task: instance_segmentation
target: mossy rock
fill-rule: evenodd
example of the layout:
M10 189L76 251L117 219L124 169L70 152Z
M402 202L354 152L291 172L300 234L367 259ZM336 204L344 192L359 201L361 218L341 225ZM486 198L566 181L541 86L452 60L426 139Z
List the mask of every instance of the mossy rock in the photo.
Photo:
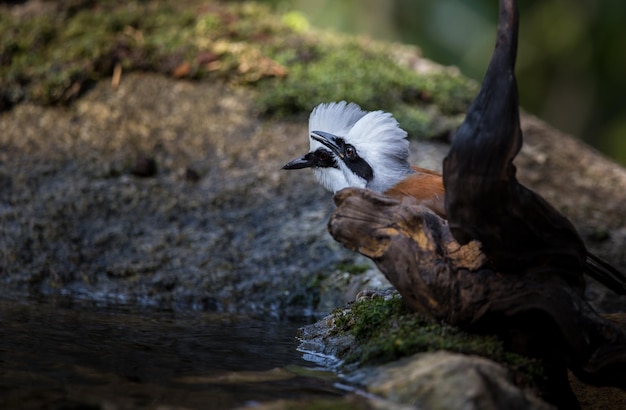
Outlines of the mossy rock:
M47 105L71 103L96 81L111 78L114 84L120 74L135 71L152 71L175 77L208 81L218 79L249 88L256 101L259 114L278 116L307 113L320 102L344 100L355 102L369 110L381 109L392 112L412 137L437 137L446 135L460 124L464 113L478 89L477 84L452 70L440 67L419 73L410 66L421 60L417 48L379 43L366 39L313 30L302 15L293 12L281 14L267 6L251 2L235 3L188 1L129 2L115 1L102 3L84 0L61 3L27 13L13 13L10 7L0 8L0 110L10 109L13 105L24 101Z
M540 361L508 351L496 336L475 334L441 323L435 323L410 311L404 301L398 294L390 298L376 297L356 301L347 308L338 308L332 314L335 334L351 334L356 342L351 348L344 352L342 358L346 364L369 365L378 365L422 352L446 351L481 356L502 364L512 372L519 384L531 386L539 385L545 381L543 366Z

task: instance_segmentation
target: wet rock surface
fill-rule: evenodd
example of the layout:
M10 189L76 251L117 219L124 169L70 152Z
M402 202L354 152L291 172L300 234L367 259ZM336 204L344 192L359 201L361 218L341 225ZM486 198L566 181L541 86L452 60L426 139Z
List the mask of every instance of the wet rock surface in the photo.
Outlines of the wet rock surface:
M333 205L329 195L307 174L292 175L280 170L285 161L306 147L306 121L288 122L261 121L251 109L249 90L234 89L219 83L194 83L170 80L157 75L127 75L116 92L103 81L70 108L45 108L24 104L0 115L0 194L1 204L0 255L2 288L5 293L60 294L81 298L210 309L313 309L315 290L308 294L306 285L320 272L330 271L337 262L352 262L354 256L335 243L326 231L326 222ZM145 168L138 177L136 167Z

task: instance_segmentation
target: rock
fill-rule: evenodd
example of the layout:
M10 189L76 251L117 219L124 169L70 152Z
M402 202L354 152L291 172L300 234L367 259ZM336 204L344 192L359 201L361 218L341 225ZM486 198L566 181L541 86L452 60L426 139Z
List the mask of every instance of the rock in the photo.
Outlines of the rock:
M335 368L341 365L341 359L355 344L355 340L353 336L347 332L339 334L335 330L333 315L329 315L312 324L299 329L298 339L301 341L298 350L304 353L304 358L308 360L329 368Z
M368 268L363 272L350 272L349 270L341 269L337 270L324 279L320 285L320 300L317 308L323 311L331 311L338 306L342 306L355 300L360 293L366 291L379 291L393 287L380 271L374 266L370 264L368 265L360 265Z
M0 263L2 292L7 295L63 295L112 303L134 303L161 307L295 313L318 309L314 295L320 288L307 286L317 274L325 278L340 263L353 263L357 255L345 250L329 236L325 226L333 207L331 195L316 184L311 173L290 174L281 170L283 163L307 146L306 121L265 121L256 116L248 90L230 88L219 82L188 83L148 74L127 74L116 91L106 82L99 82L88 94L69 107L46 107L24 104L0 115ZM133 172L151 178L137 178L123 171L136 168ZM158 174L150 165L151 160L158 165Z
M355 385L374 395L401 405L424 409L495 409L499 408L544 409L552 408L537 396L544 393L538 383L544 380L541 363L504 350L501 343L493 338L465 333L445 325L422 320L409 312L399 295L382 292L381 296L367 295L355 302L335 311L317 322L299 329L300 350L306 359L328 368L339 370L351 385Z
M554 408L543 402L531 393L523 390L513 384L510 375L503 367L489 360L479 357L439 351L439 352L418 354L378 367L370 367L358 370L347 377L348 381L364 386L369 393L382 396L396 402L414 405L418 408L433 409L495 410L504 409L547 409Z
M327 368L339 369L347 381L386 401L413 408L424 409L548 409L553 408L537 397L532 390L517 386L513 380L524 380L518 376L513 377L507 369L492 360L474 355L468 355L441 350L414 354L404 358L379 365L365 364L360 362L345 364L344 359L361 350L363 341L358 342L350 331L341 330L337 325L336 317L351 313L348 305L341 313L337 312L299 330L300 349L304 354L304 358ZM397 326L394 319L387 319L390 328ZM391 328L389 338L397 337L392 334ZM354 327L354 320L349 321ZM482 343L477 340L472 343Z

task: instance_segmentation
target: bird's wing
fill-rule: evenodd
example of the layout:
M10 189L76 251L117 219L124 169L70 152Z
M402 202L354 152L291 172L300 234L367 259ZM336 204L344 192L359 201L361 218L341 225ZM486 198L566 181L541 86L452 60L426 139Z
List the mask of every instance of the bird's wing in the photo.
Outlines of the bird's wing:
M443 183L441 175L431 171L413 167L416 172L410 175L399 183L385 192L385 195L401 200L406 197L412 197L420 204L429 208L441 217L445 218L445 199Z

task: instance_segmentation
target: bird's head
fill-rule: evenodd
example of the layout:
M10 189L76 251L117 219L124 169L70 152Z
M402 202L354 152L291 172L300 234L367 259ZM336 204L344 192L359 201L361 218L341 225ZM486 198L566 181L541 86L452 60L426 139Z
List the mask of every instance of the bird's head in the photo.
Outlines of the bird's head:
M347 187L355 187L368 188L378 192L384 192L413 172L408 162L409 149L406 135L392 115L381 111L367 112L354 103L339 102L319 105L312 111L309 122L310 152L286 164L283 169L313 168L317 180L330 191L335 192Z

